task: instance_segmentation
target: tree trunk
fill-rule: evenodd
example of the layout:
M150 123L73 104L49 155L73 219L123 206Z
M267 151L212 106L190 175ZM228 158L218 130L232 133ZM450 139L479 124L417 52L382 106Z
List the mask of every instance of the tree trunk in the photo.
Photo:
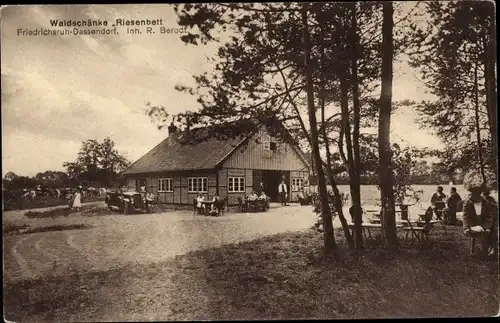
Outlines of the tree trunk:
M474 88L475 116L475 120L476 136L478 151L478 156L480 169L482 180L483 178L483 183L487 183L487 178L486 178L484 161L481 137L480 119L479 112L480 107L479 104L479 99L478 76L478 62L476 61L474 72Z
M356 172L354 162L353 147L350 128L349 117L348 100L349 86L345 77L341 77L340 83L341 99L342 123L342 128L346 144L347 153L345 157L344 156L349 175L349 184L351 197L353 206L355 206L354 197L360 199L359 191L355 189L355 185ZM363 249L363 231L360 219L356 219L353 215L352 220L354 223L354 240L356 249ZM341 138L338 140L342 140L342 136Z
M302 11L303 37L304 53L304 61L306 72L306 82L308 111L311 133L311 137L312 151L316 172L318 179L318 185L319 197L321 205L321 212L323 223L324 233L323 231L324 241L324 245L326 253L333 253L336 248L335 240L333 230L333 226L327 191L325 178L321 161L320 156L317 127L316 112L314 105L314 93L312 73L310 62L310 38L308 27L308 4L304 3Z
M352 3L351 18L350 48L351 50L351 83L353 99L353 145L352 150L353 154L353 172L350 182L354 222L356 228L355 232L356 248L359 249L363 249L362 224L362 216L361 199L360 184L361 180L360 176L361 172L360 145L359 146L360 128L360 107L359 96L358 67L357 61L358 57L357 21L356 18L356 2Z
M331 166L327 166L329 167L328 176L334 194L335 202L335 206L337 209L338 214L344 233L346 239L350 248L353 249L355 246L352 235L351 235L348 223L343 213L341 195L334 177L331 171ZM329 154L329 149L327 146L327 154ZM331 165L331 161L329 164Z
M393 59L393 6L392 2L383 2L383 21L382 32L383 36L382 51L382 75L381 96L379 102L379 125L378 129L379 171L382 211L382 222L384 237L386 244L389 249L395 249L397 246L397 238L395 218L395 208L393 184L394 177L392 172L391 161L392 156L390 140L390 128L392 104Z
M345 237L350 248L354 249L354 242L351 235L348 224L343 213L343 205L339 189L332 172L332 167L329 143L326 127L325 114L325 97L326 93L325 88L325 80L324 76L325 70L325 49L322 45L320 60L320 91L321 95L320 99L321 119L321 130L326 151L327 169L328 178L334 194L334 202L335 208L343 229ZM320 35L321 39L320 43L323 44L324 38L324 30L322 22L320 20Z
M484 66L485 72L487 103L487 107L489 127L493 150L493 159L496 159L498 155L497 119L497 103L496 80L496 74L495 76L496 68L496 20L493 12L490 18L490 23L488 33L486 37L486 44L485 55L486 57ZM496 180L498 184L498 175L496 169L495 172Z

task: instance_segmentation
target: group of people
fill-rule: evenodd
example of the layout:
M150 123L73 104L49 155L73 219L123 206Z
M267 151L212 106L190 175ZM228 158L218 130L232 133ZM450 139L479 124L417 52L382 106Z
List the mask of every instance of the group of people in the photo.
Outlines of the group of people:
M247 196L247 200L249 201L253 201L262 200L266 201L268 198L264 191L261 191L258 195L256 191L252 191L250 195Z
M432 208L437 219L442 220L441 216L444 208L447 207L448 217L446 220L449 224L457 224L457 212L463 212L463 221L464 234L477 237L481 240L484 250L490 255L495 255L498 247L497 239L498 219L498 203L490 194L490 189L484 184L473 184L468 186L469 194L465 200L462 200L455 187L451 187L449 196L443 193L443 187L439 186L431 199Z
M456 187L451 187L449 197L445 194L442 186L438 186L436 192L432 195L431 200L431 205L432 211L435 215L438 220L443 220L442 215L445 208L449 209L448 210L446 221L450 224L455 225L457 221L456 213L460 211L463 203L461 196L457 192Z
M224 207L224 202L222 198L218 196L214 196L211 201L209 211L208 209L208 214L214 216L219 215L222 211ZM204 203L205 199L205 195L199 194L197 198L195 199L196 203L196 212L199 214L205 214L207 213L206 204Z

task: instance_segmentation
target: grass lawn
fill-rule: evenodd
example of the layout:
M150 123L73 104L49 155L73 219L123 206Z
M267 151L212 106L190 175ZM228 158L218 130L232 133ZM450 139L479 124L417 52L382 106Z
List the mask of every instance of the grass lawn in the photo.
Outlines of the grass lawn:
M69 208L70 207L52 209L44 211L28 211L23 214L28 218L48 218L65 217L69 216L73 214L79 214L83 216L100 216L113 214L117 212L110 211L106 206L98 205L82 205L79 212Z
M137 264L100 272L69 272L65 277L49 277L42 280L29 280L4 284L4 305L6 318L13 321L166 320L288 319L307 318L337 319L348 318L433 317L496 316L499 307L498 264L497 260L480 260L468 255L468 242L459 227L449 227L447 236L437 228L431 235L431 247L419 249L401 241L401 249L396 254L388 254L375 239L367 243L367 250L349 253L342 245L342 260L332 261L322 256L322 237L314 232L287 233L248 242L190 253L165 262L146 265Z
M51 207L55 206L68 205L68 200L63 198L56 198L49 196L44 196L42 197L38 197L32 200L28 199L19 198L18 201L9 207L8 210L24 210L42 208ZM84 202L104 201L105 197L84 197Z

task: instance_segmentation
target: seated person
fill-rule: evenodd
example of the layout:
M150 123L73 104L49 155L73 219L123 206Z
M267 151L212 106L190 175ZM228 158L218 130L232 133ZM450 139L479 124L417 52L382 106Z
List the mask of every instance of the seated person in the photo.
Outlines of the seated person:
M442 209L446 206L445 201L446 203L446 196L443 192L443 188L442 186L438 186L437 188L437 192L434 193L431 198L431 204L434 210L435 215L438 220L441 220L441 214Z
M464 201L463 210L463 223L464 233L473 236L479 237L482 243L484 252L494 256L498 247L496 228L497 209L495 205L488 201L480 195L483 189L478 183L473 185L469 185L469 190L470 194L469 198Z
M250 201L256 201L258 198L257 193L256 195L255 191L251 191L253 192L246 198Z
M219 214L221 208L220 201L219 197L215 196L214 197L212 200L213 203L211 204L209 212L210 215L215 216Z
M262 200L267 200L267 196L263 190L258 198Z

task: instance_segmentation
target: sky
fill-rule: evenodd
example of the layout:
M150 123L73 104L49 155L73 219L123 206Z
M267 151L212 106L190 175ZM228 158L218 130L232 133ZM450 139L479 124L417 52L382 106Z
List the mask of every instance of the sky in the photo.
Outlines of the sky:
M28 36L18 35L18 30L32 30L38 28L50 28L50 19L75 20L98 19L113 22L117 19L162 19L166 28L178 28L177 18L172 5L159 4L155 5L97 5L17 6L1 7L1 55L2 177L8 170L20 175L31 176L46 170L63 170L62 163L75 160L82 141L93 138L101 141L108 135L115 141L117 149L131 161L135 161L165 138L168 130L158 130L145 113L146 103L163 106L172 114L200 108L196 98L173 89L176 84L194 85L192 76L212 69L206 58L214 54L216 47L200 47L183 44L179 34L126 34L126 27L117 27L119 35L66 35ZM392 124L393 140L421 147L441 148L442 144L439 139L427 131L421 130L415 121L416 114L410 109L404 109L393 116ZM414 76L414 72L404 63L395 65L393 92L394 100L410 99L421 100L427 98L424 89Z

